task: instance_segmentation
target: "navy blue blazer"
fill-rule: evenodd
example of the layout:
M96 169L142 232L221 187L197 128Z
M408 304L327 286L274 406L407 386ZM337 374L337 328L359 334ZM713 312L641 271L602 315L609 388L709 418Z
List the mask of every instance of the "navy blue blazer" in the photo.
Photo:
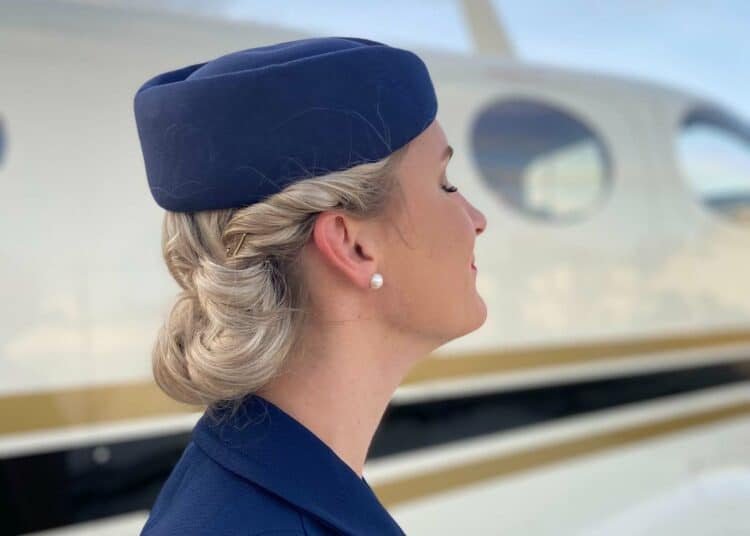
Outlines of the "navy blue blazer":
M158 495L142 531L141 536L182 535L290 536L349 535L405 535L380 502L364 478L360 478L334 451L302 424L269 401L255 394L244 398L241 408L234 416L217 423L208 413L204 414L193 429L192 438ZM224 409L215 413L222 417Z

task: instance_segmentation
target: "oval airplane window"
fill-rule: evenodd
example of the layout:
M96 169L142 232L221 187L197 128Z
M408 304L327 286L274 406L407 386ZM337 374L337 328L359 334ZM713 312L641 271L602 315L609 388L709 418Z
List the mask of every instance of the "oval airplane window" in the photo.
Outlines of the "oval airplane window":
M679 160L682 174L690 185L700 202L714 212L731 221L744 225L750 225L750 127L725 112L710 108L699 108L688 113L683 120L677 140Z
M551 105L525 98L499 100L483 108L474 124L472 135L472 149L484 180L510 206L526 216L554 222L578 220L586 216L604 199L611 188L609 156L602 139L589 127L570 113Z

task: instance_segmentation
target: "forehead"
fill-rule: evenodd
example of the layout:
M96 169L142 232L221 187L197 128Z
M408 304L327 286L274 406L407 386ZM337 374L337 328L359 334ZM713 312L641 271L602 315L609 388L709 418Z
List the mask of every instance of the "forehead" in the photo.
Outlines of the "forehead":
M405 171L408 176L416 172L434 170L438 169L442 166L444 151L448 144L446 136L439 122L436 119L431 125L410 142L409 148L402 163Z
M445 147L448 145L447 138L439 121L434 120L428 128L423 132L424 136L422 139L424 149L432 152L433 157L434 157L441 161Z

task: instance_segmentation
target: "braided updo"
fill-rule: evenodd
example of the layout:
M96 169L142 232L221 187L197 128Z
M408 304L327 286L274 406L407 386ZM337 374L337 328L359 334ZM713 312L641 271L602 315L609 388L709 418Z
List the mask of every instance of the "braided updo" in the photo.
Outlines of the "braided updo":
M228 404L235 410L244 396L258 390L279 373L288 356L297 351L309 303L309 295L300 271L299 254L311 236L317 214L327 210L341 210L359 219L378 217L386 211L396 190L400 189L395 169L407 149L408 144L381 161L362 164L345 170L293 182L280 192L247 207L193 212L165 212L162 233L162 253L169 271L182 289L159 332L152 351L152 368L157 385L170 397L183 403L213 407Z

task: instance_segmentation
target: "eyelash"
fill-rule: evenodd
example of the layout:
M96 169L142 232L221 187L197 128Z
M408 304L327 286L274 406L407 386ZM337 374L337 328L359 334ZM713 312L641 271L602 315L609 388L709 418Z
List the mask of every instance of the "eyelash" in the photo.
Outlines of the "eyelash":
M443 184L441 184L442 189L448 193L454 193L458 191L458 188L454 186L447 186Z

